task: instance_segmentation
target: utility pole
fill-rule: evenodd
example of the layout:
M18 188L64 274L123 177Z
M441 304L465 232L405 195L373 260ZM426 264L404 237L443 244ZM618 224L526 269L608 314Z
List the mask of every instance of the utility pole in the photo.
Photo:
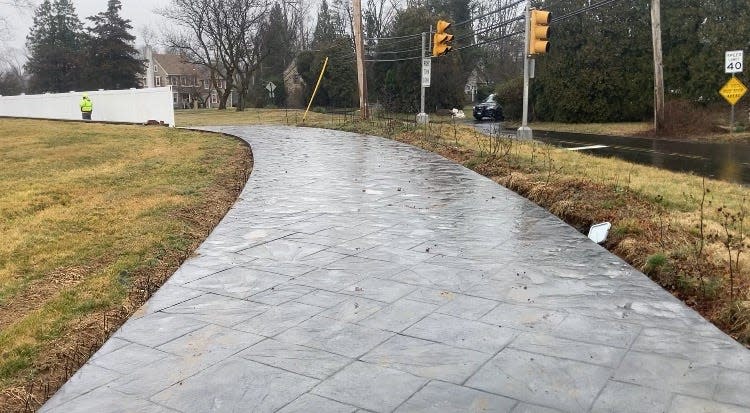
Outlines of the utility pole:
M364 52L362 26L361 4L361 0L353 0L354 24L355 48L357 64L357 69L359 92L360 109L361 119L364 120L368 119L367 94L367 81L364 64Z
M517 131L517 139L532 139L533 135L531 128L528 125L529 88L529 55L530 33L530 0L527 0L525 7L525 39L523 48L524 64L524 80L523 97L522 120L522 125Z
M663 129L664 125L664 93L663 70L662 49L660 13L660 0L651 0L651 7L652 36L653 46L654 84L654 128L657 133Z

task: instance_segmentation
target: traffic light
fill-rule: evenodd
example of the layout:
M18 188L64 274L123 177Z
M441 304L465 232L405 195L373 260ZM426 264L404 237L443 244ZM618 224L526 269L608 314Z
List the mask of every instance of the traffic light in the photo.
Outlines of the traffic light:
M548 41L550 32L551 13L549 11L537 10L531 10L529 45L529 55L544 54L549 52L550 45Z
M433 51L432 55L436 57L441 56L447 53L452 50L452 46L450 44L454 37L452 34L445 33L446 30L451 27L451 23L442 20L438 20L436 27L436 32L433 37Z

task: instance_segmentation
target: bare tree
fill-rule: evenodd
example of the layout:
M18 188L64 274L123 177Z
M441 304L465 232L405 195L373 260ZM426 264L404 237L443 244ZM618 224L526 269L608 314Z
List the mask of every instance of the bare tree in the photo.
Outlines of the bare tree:
M8 14L4 13L0 15L0 60L1 58L0 64L4 64L11 65L3 60L12 54L7 42L12 40L12 16ZM19 13L28 13L32 12L35 5L32 0L4 0L0 2L6 9L14 10Z
M364 18L365 16L366 34L370 39L384 36L388 27L392 24L397 12L399 9L397 2L393 0L367 0L365 5Z
M14 9L19 12L28 11L33 10L34 2L30 0L3 0L0 4L8 8ZM4 39L9 35L11 24L11 15L0 15L0 35Z
M294 28L294 32L298 34L294 48L296 50L303 50L308 49L310 37L310 28L306 24L307 18L311 13L313 2L307 2L300 0L282 0L281 3L284 16L289 25Z
M150 47L152 48L156 45L158 38L156 31L152 27L148 25L140 25L138 31L140 40L143 42L146 47Z
M524 36L504 37L523 29L524 25L523 20L513 20L522 15L524 5L518 5L516 0L502 0L498 1L479 0L475 5L473 17L484 16L474 22L475 41L478 43L489 42L482 47L484 57L480 61L480 66L486 72L486 76L496 81L502 81L519 74L517 69L523 65L519 64L523 58L522 44Z
M270 4L269 0L172 0L170 7L158 10L159 14L176 23L177 27L166 35L167 46L180 51L189 62L206 66L211 72L211 79L215 88L221 91L219 109L226 109L227 102L233 90L237 91L240 96L246 96L250 85L245 79L250 78L257 67L257 53L254 49L258 27L267 14ZM219 86L225 82L223 90Z

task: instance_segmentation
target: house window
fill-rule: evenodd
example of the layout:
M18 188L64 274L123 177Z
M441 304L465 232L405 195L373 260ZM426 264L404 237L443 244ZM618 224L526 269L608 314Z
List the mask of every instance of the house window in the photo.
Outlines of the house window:
M176 104L178 103L178 93L173 93L173 103Z
M206 80L204 80L202 81L204 89L208 90L210 86L210 81Z
M181 76L182 85L184 86L188 85L188 80L186 76Z
M159 66L156 64L152 65L154 66L154 72L157 73L159 72Z
M156 76L154 80L156 81L154 83L156 87L160 87L161 85L161 78L160 76Z
M216 93L214 91L211 95L211 103L213 104L217 104L218 102L218 97Z

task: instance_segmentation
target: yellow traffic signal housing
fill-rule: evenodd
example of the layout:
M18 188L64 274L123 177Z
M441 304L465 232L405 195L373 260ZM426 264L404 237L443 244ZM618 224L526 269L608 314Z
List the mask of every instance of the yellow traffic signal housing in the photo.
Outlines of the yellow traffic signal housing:
M531 10L529 45L529 55L544 54L549 52L550 45L548 41L550 32L551 13L549 11L537 10Z
M438 20L436 27L436 31L433 37L433 51L432 55L436 57L441 56L447 53L452 50L452 46L450 44L454 37L454 35L444 32L451 27L451 23L442 20Z

